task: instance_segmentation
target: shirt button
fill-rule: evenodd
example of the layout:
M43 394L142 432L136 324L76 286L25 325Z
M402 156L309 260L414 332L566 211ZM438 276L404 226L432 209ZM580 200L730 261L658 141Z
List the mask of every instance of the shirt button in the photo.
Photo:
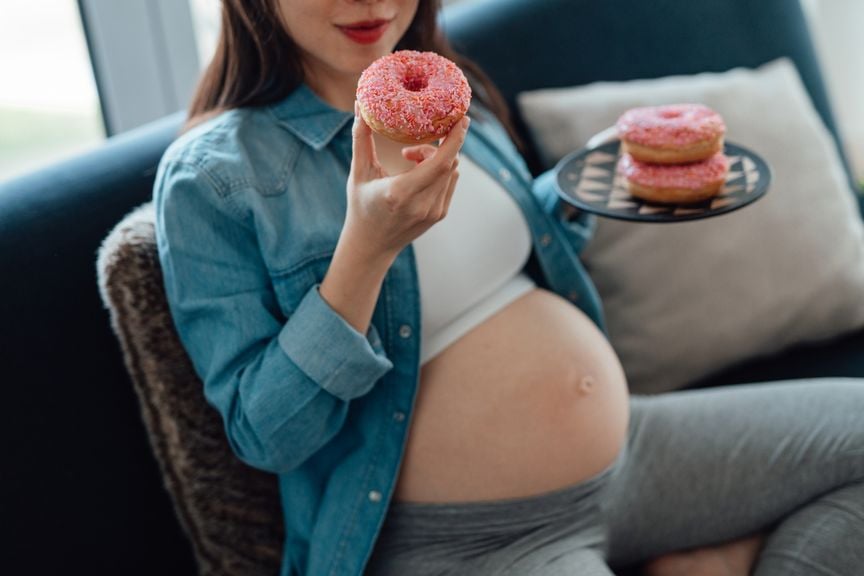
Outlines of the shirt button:
M541 236L540 241L541 245L545 247L550 245L552 241L551 235L547 233Z
M380 502L382 499L382 495L379 491L373 490L369 492L368 497L371 502Z
M507 169L502 167L499 171L499 175L500 179L504 182L508 182L511 178L511 173Z
M402 325L399 330L399 335L404 339L410 338L412 334L412 330L410 326L406 324L407 325Z
M402 422L405 420L406 416L404 412L398 411L393 414L393 419L397 422Z

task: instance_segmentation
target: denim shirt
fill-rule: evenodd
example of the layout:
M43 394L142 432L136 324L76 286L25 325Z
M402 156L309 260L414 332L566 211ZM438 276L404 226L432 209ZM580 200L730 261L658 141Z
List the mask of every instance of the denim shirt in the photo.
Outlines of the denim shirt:
M278 475L286 531L281 575L352 576L361 575L390 502L410 424L420 370L420 300L413 246L403 249L387 272L367 333L356 331L322 299L318 291L334 252L346 213L346 184L352 150L352 114L331 108L304 85L276 105L228 111L184 134L169 147L160 163L154 189L158 248L170 310L180 337L204 385L206 400L221 413L228 443L238 458L249 465ZM534 181L503 128L487 111L474 104L468 114L474 118L461 151L500 182L524 212L533 240L530 274L541 288L551 290L575 303L605 332L598 294L577 256L594 231L595 217L583 214L568 223L548 172Z

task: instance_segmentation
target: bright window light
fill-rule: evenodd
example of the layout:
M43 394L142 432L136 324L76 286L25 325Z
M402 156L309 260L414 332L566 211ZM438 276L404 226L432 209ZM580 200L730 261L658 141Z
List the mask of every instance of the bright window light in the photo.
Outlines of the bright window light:
M96 145L105 138L98 96L76 0L3 0L3 15L0 19L0 156L0 180L29 171Z
M220 24L220 0L190 0L200 62L202 69L208 65L215 51Z

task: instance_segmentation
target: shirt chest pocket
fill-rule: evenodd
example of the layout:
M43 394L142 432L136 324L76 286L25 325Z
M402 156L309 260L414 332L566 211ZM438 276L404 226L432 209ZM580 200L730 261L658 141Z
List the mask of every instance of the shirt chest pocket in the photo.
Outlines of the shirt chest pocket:
M322 282L332 261L333 251L329 251L305 259L285 270L271 274L271 279L280 308L285 317L289 318L307 293L312 287Z

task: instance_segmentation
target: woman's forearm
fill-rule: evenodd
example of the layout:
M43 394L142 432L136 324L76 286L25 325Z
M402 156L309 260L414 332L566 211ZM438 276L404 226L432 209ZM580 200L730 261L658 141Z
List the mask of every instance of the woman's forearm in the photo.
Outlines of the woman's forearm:
M352 236L350 228L346 227L341 235L328 271L320 286L321 297L341 316L352 326L363 335L368 330L384 277L395 259L395 255L371 254L364 250L364 246Z

